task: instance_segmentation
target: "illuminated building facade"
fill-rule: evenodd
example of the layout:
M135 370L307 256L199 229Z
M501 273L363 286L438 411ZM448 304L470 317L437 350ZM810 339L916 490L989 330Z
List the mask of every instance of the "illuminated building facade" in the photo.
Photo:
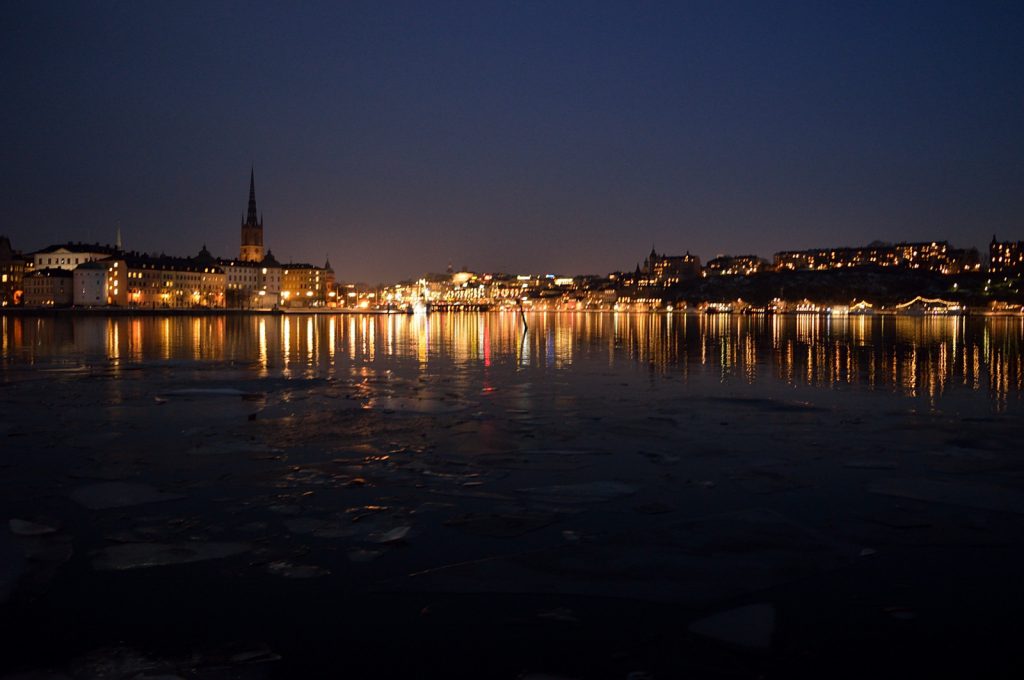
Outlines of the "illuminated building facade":
M1012 241L998 242L993 234L989 247L989 268L992 273L1024 273L1024 241L1010 242Z
M862 267L890 267L929 271L945 274L954 274L980 271L980 257L976 249L953 249L948 242L931 242L886 244L877 242L861 247L849 247L795 251L782 251L775 254L774 261L776 270L823 270Z
M54 268L35 271L25 276L23 281L24 293L23 304L27 306L60 307L71 305L73 297L73 272L66 269Z
M157 308L183 308L198 307L219 308L225 306L225 289L226 277L223 269L214 264L200 262L193 258L157 257L128 252L121 260L107 260L107 304Z
M281 284L280 297L282 305L290 307L314 307L325 306L330 302L336 299L337 293L335 289L334 272L328 259L324 267L301 263L281 264Z
M55 244L33 253L33 270L39 270L57 268L68 270L73 270L80 265L89 262L105 259L117 255L119 249L108 245L79 243Z
M26 261L24 257L14 251L9 240L6 236L0 236L0 306L13 306L21 303L23 280L26 268Z
M732 256L724 255L709 260L704 269L704 275L712 276L751 275L762 271L766 265L765 261L755 255L748 255Z
M696 278L701 275L701 265L699 256L692 255L687 251L685 255L674 256L659 254L653 249L645 261L641 276L638 282L639 285L666 286L677 284L681 281Z
M282 267L269 249L261 264L258 276L259 287L256 293L258 301L256 307L264 309L276 308L280 303L280 295L282 288Z
M206 267L215 267L223 270L225 283L225 307L241 309L271 309L278 305L281 279L281 267L269 250L261 262L248 262L236 259L232 260L214 257L204 245L193 261Z

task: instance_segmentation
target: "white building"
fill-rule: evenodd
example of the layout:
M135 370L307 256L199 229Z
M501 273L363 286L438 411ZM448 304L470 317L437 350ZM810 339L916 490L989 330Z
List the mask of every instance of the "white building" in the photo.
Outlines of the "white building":
M101 261L91 261L77 266L73 272L73 305L78 306L104 306L108 304L108 273L109 263Z
M118 253L117 248L107 245L75 243L52 245L33 254L33 270L38 271L45 269L58 269L73 270L82 264L108 258Z

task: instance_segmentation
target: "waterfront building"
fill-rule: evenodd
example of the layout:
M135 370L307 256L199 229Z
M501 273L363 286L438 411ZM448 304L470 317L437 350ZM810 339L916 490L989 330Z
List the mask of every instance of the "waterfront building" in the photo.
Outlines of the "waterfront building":
M774 258L774 265L777 270L823 270L864 267L899 268L929 271L945 274L955 274L980 271L980 257L976 249L954 249L947 241L935 242L902 242L894 244L875 242L863 247L847 247L776 252Z
M989 246L989 270L993 273L1024 273L1024 241L1010 241L998 242L994 234Z
M334 289L334 272L328 259L324 267L303 263L292 263L280 265L281 271L281 284L280 297L282 305L290 307L317 307L324 306L338 295Z
M68 270L73 270L81 264L104 259L117 255L120 250L115 246L76 242L51 245L32 254L34 270L58 268Z
M74 304L92 306L121 306L157 308L224 307L225 275L223 269L213 264L200 262L193 258L180 258L161 255L154 256L131 252L121 257L86 263L75 269L74 292Z
M201 263L192 258L160 257L132 254L126 256L123 265L116 261L112 263L111 296L115 304L125 304L144 307L225 307L226 276L223 268L215 264ZM121 296L123 290L125 297L123 302Z
M20 304L23 292L23 279L26 268L26 258L12 248L10 241L7 236L0 236L0 306L6 307Z
M60 268L50 268L48 269L38 270L26 275L23 280L24 295L23 304L27 306L52 307L60 307L72 304L73 298L73 271Z
M673 256L658 253L653 249L645 261L642 271L643 276L638 280L638 285L657 286L669 286L677 284L684 280L698 278L701 274L701 267L700 258L687 252L683 255Z
M272 251L268 250L261 264L259 276L259 287L257 291L258 302L256 306L262 309L269 309L276 308L280 303L280 296L282 288L282 266L273 255Z
M742 255L738 256L722 255L709 260L705 266L703 275L710 276L751 275L760 272L765 268L767 263L756 255Z
M255 193L254 168L250 176L250 190L246 217L242 223L239 257L235 259L213 259L204 246L199 258L222 269L225 276L225 303L227 307L247 309L273 309L281 303L282 269L270 250L264 251L263 215L258 215Z
M221 267L192 258L180 258L161 255L155 256L131 252L119 257L85 263L74 269L74 284L73 303L77 306L117 306L157 308L224 307L225 275Z
M107 260L86 262L76 267L72 272L73 280L73 290L72 301L75 306L105 306L110 304L108 293L108 283L112 262Z
M224 273L225 287L224 294L226 307L241 309L271 309L279 304L281 273L280 265L269 250L261 262L249 262L236 259L215 258L204 245L194 260L205 267L214 267L222 269Z
M359 283L337 282L335 286L337 304L339 307L356 308L360 308L364 309L378 305L378 297L383 299L378 290L364 283Z

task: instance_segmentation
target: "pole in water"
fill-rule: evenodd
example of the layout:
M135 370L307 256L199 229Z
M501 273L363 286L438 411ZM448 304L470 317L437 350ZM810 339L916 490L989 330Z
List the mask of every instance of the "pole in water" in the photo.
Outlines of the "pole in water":
M524 329L524 334L528 329L528 325L526 320L525 313L521 298L517 302L520 313L521 319L523 323Z

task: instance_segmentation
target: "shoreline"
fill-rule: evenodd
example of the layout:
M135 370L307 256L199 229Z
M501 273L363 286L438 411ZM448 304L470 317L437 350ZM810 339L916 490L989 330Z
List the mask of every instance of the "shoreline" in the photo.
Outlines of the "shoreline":
M0 316L23 317L58 317L62 316L135 317L247 316L330 315L390 315L411 316L415 315L404 311L371 309L286 309L262 310L217 308L169 308L159 309L137 308L99 307L92 308L74 307L49 308L45 307L0 307ZM879 310L872 313L833 313L825 311L793 311L771 312L706 312L698 309L656 310L647 309L627 310L599 309L563 309L525 310L527 314L547 313L572 314L630 314L688 316L721 316L756 317L779 316L790 317L809 316L842 318L881 317L921 318L966 317L970 316L989 317L1023 317L1024 311L998 311L968 308L961 311L948 313L909 313L892 310ZM518 310L445 309L429 312L430 314L473 313L518 313Z

